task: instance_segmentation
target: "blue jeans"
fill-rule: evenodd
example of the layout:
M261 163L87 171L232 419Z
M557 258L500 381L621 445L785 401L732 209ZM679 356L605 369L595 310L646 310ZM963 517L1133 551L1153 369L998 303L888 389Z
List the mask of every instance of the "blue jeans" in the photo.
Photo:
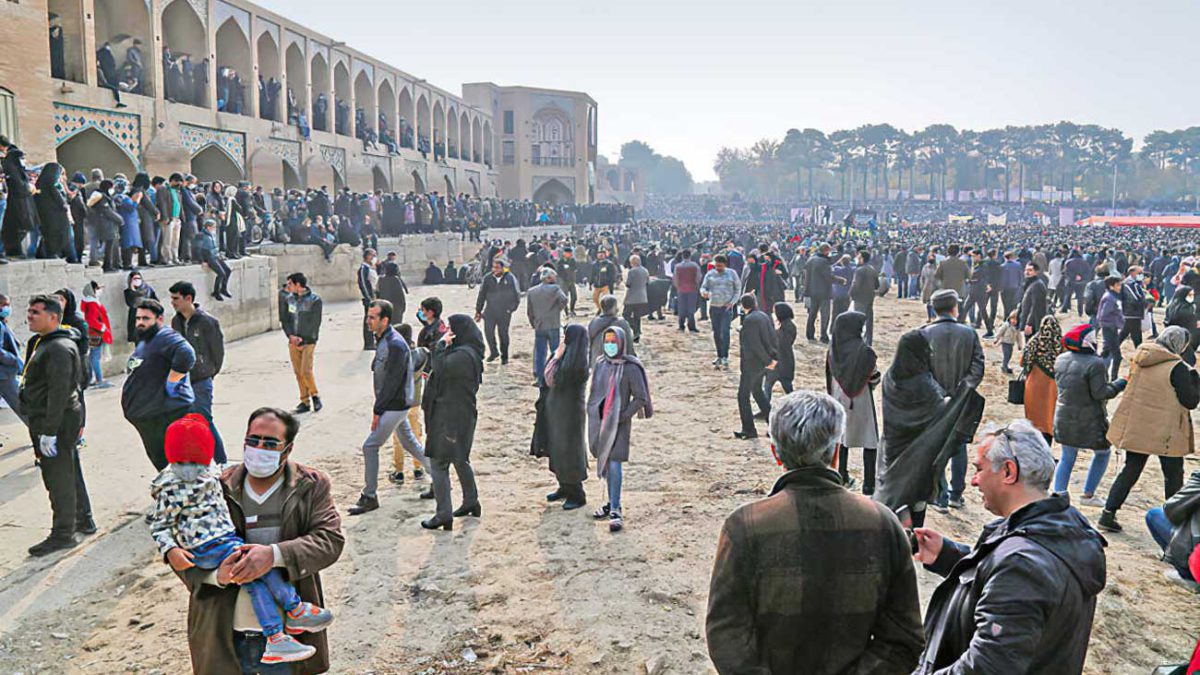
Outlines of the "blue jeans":
M730 343L730 336L733 317L733 308L712 306L709 310L717 357L722 358L728 358Z
M691 292L683 292L678 294L677 303L677 310L678 328L683 329L686 323L688 329L692 331L696 331L695 316L699 302L699 295L697 291Z
M610 509L613 511L621 511L621 492L623 480L623 470L621 462L610 460L608 464L607 477L607 483Z
M908 296L910 299L919 297L919 276L915 274L910 274L908 277Z
M963 443L954 453L950 459L951 479L948 487L943 473L939 478L939 503L944 507L951 498L961 500L965 489L965 480L967 468L967 446Z
M544 386L544 374L545 366L549 356L559 346L560 332L557 328L549 330L535 330L534 374L539 386Z
M1165 553L1172 539L1173 527L1166 516L1163 508L1159 507L1150 508L1145 517L1146 524L1154 540ZM1193 579L1189 569L1185 566L1173 565L1182 578L1189 580Z
M291 663L262 664L261 660L266 648L266 640L263 634L234 632L234 645L242 675L291 675L295 672Z
M222 439L213 420L212 410L214 393L214 383L212 377L203 380L192 382L192 386L195 398L193 406L194 411L202 415L207 419L214 438L214 461L220 464L224 464L228 461Z
M301 601L298 594L292 585L284 579L282 572L279 568L272 568L267 574L244 585L249 593L254 611L265 636L275 635L283 630L283 624L278 611L279 606L289 611L294 610ZM193 563L197 568L209 570L215 569L244 542L241 538L234 534L227 534L205 543L190 551L193 555Z
M66 260L70 263L80 263L79 257L76 251L75 233L73 227L68 227L66 231L67 235L67 247Z
M0 396L8 405L13 412L20 418L22 422L28 424L27 418L23 414L20 404L19 397L19 386L15 376L10 378L0 379Z
M1055 473L1053 490L1057 493L1064 493L1068 491L1070 478L1078 453L1079 449L1068 445L1062 445L1061 457ZM1086 477L1083 492L1084 496L1093 496L1108 465L1111 454L1109 449L1093 450L1093 458Z
M103 351L103 344L98 347L91 348L89 352L89 358L91 366L91 370L95 383L99 384L104 382L101 369L101 359Z

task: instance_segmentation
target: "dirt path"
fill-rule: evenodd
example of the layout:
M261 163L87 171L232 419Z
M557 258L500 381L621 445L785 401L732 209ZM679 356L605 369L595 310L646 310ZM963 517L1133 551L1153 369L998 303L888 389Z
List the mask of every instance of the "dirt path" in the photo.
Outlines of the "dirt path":
M712 554L722 520L733 508L767 493L778 474L765 441L735 442L737 373L709 369L710 335L678 334L668 322L648 324L640 350L649 370L657 414L650 420L635 420L632 457L625 480L627 530L615 536L589 518L590 509L567 513L543 501L554 482L543 463L527 455L536 390L531 385L531 333L525 325L514 328L514 361L507 367L487 365L474 458L484 509L483 519L459 521L454 532L430 534L418 527L432 505L416 498L425 481L398 487L383 482L380 511L343 521L348 541L342 560L324 575L329 604L339 617L331 632L335 673L550 672L588 673L711 673L702 632ZM140 515L149 505L147 486L153 473L130 426L120 418L117 389L89 395L92 417L84 463L102 533L63 557L34 561L23 550L43 536L49 517L47 502L18 426L7 412L0 427L6 445L0 463L0 673L179 673L187 670L184 590L156 556ZM1153 542L1138 521L1161 498L1162 480L1148 470L1123 513L1127 533L1108 537L1108 587L1100 597L1087 672L1108 673L1145 672L1158 663L1180 660L1193 643L1195 598L1163 581ZM352 504L361 485L360 444L367 431L370 400L369 355L357 349L360 306L330 306L317 357L317 377L327 408L305 418L295 457L331 473L339 505ZM217 420L236 457L239 432L249 411L262 404L293 405L295 387L281 334L272 333L230 345L226 369L217 383ZM877 305L880 363L890 363L896 337L924 319L923 307L889 298ZM975 491L968 490L966 508L946 516L932 514L930 524L961 540L973 541L987 515ZM1002 401L1007 387L998 370L999 352L989 346L984 392L990 419L1006 419L1020 412ZM797 386L823 387L823 349L802 340L797 345ZM437 288L449 311L467 310L473 297L464 287ZM603 484L592 478L585 485L594 506L602 500ZM938 578L920 571L923 599ZM1100 492L1105 494L1121 463L1113 461ZM861 455L852 453L851 468L860 477ZM1076 469L1079 482L1086 469L1086 457Z

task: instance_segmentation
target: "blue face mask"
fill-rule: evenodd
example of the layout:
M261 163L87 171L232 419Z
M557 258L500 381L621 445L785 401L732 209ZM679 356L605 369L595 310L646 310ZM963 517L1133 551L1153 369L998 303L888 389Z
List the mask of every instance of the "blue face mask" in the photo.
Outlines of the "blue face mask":
M0 309L0 319L6 320L10 317L11 313L11 306L7 305Z
M618 344L614 343L606 343L603 345L603 349L606 355L610 358L615 358L618 354Z

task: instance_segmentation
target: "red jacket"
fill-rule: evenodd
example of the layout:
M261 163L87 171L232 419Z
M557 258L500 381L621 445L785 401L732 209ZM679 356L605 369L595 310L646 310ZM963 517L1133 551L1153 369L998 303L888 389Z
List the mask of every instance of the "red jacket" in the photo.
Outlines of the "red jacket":
M112 344L113 340L111 326L106 308L97 300L84 297L80 305L89 329L89 337L100 336L103 344Z

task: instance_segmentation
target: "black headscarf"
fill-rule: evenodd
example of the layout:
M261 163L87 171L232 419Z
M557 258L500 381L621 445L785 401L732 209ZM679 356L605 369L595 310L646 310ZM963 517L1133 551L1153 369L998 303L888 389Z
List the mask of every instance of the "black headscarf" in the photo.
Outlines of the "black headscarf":
M902 335L898 343L893 363L889 371L889 376L894 380L905 380L931 371L931 362L932 350L926 334L919 330L913 330Z
M545 379L547 386L553 387L555 382L560 379L569 382L578 382L587 378L589 370L590 345L587 328L579 324L572 324L565 327L564 344L564 351L561 359L551 358L545 369Z
M779 321L790 320L794 320L794 312L790 304L786 302L776 302L773 307L775 316ZM835 334L836 332L836 321L835 323Z
M37 179L36 184L37 189L43 192L56 189L60 177L63 171L63 167L57 163L51 162L44 165Z
M876 370L877 356L873 349L865 343L862 336L866 320L865 314L859 312L849 311L841 313L835 320L832 335L832 340L828 355L830 371L846 395L851 398L861 393Z
M485 351L485 345L482 333L470 316L463 314L456 314L449 317L447 322L454 335L450 345L450 351L456 351L461 350L469 354L474 360L477 381L482 381L483 365L483 359Z

